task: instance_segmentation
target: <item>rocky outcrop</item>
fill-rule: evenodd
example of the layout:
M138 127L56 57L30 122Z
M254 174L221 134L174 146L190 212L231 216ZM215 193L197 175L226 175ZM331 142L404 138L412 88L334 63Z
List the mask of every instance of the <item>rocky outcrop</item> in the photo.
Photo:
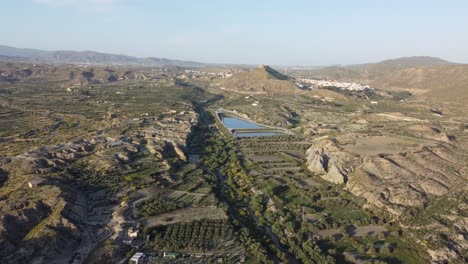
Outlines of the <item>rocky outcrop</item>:
M85 216L82 212L86 211L85 207L80 209L76 203L72 204L63 197L59 188L54 187L52 192L42 193L42 190L35 191L39 197L49 196L47 199L29 200L11 205L15 207L3 212L0 218L0 256L0 262L5 263L46 263L46 259L56 258L58 253L65 245L69 246L76 245L80 242L80 230L76 224L85 221ZM80 201L79 195L70 195ZM3 205L2 210L6 209Z
M326 180L335 183L346 184L346 188L357 195L366 197L369 203L376 205L388 204L393 205L397 208L402 207L423 205L427 195L441 196L447 194L451 190L459 190L461 186L465 186L466 178L459 169L463 167L465 156L463 151L452 145L447 145L424 147L417 149L409 153L369 156L363 156L349 153L340 148L336 143L325 138L313 144L307 152L307 165L309 170Z
M466 195L468 190L466 168L467 153L450 140L442 140L433 138L440 143L415 147L406 152L395 154L362 155L345 151L334 141L327 139L319 139L307 150L307 163L308 169L325 180L338 184L345 184L345 189L357 196L366 199L368 207L378 207L383 208L393 215L394 219L407 219L414 216L407 216L411 209L423 210L430 205L430 202L439 199L458 199L455 197ZM419 226L406 226L406 228L417 228L419 233L423 230L428 230L428 236L434 236L433 228L434 224L442 227L449 247L432 247L428 249L428 253L433 259L434 263L442 263L468 249L468 244L465 239L468 220L457 212L467 209L451 208L450 215L444 216L457 224L447 227L434 219Z
M413 125L408 127L408 130L416 136L422 138L424 138L432 140L455 144L456 140L455 136L449 134L442 128L434 126L422 125Z
M327 173L323 178L328 181L339 184L348 182L347 181L347 175L344 173L339 169L338 169L336 165L332 163L329 168L328 172Z
M177 144L173 143L172 143L175 153L178 155L179 159L184 160L182 161L187 161L187 159L184 152L182 150Z
M332 141L328 140L318 142L308 149L307 154L307 165L309 170L316 174L320 175L324 179L331 182L338 184L346 184L348 180L348 173L352 170L350 166L350 162L352 162L353 158L352 156L345 153L340 153L340 151ZM337 155L339 153L341 154Z

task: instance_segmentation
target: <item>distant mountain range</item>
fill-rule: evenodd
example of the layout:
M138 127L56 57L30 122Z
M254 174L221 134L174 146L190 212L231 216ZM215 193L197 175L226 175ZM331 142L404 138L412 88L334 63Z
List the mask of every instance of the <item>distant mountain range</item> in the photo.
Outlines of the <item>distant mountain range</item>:
M208 64L191 61L175 60L171 59L151 57L145 58L139 58L130 56L113 54L96 52L94 51L48 51L33 49L27 49L11 47L11 46L0 45L0 59L5 60L26 62L39 63L68 64L82 64L105 65L130 65L151 66L170 65L188 67L200 67L208 65Z
M222 66L236 66L228 64L213 64L153 57L141 58L131 56L91 51L73 51L67 50L51 51L37 50L39 49L20 48L4 45L0 45L0 59L5 60L26 62L39 63L68 64L118 65L128 65L153 66L168 65L187 67ZM419 56L414 57L406 57L395 59L387 60L375 63L341 66L317 67L307 67L316 73L325 76L330 75L330 78L339 79L342 77L350 78L366 76L371 77L376 74L401 69L419 67L442 65L451 65L455 64L435 57ZM237 65L250 67L253 65Z
M429 97L457 101L468 101L468 64L457 64L436 57L418 56L386 60L375 63L341 66L320 67L303 70L304 76L300 74L295 77L308 77L363 83L379 88L394 89L408 89L416 93L422 93ZM227 64L212 64L152 57L144 58L90 51L46 51L34 49L25 49L8 46L0 45L0 61L35 63L72 64L111 65L138 66L177 66L186 67L227 66ZM225 88L245 92L252 92L269 93L273 91L291 92L297 90L292 79L267 66L263 66L253 69L248 65L237 65L248 70L240 71L231 78L225 80L221 83ZM119 78L137 78L130 76L118 75ZM288 68L284 67L286 73ZM228 65L232 67L236 65Z

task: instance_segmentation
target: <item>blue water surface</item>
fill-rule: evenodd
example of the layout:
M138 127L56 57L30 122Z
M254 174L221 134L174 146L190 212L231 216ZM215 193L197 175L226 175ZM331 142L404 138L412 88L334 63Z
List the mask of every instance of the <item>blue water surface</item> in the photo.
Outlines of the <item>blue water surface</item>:
M251 122L237 118L231 117L225 117L224 116L223 121L224 126L230 129L257 129L266 128Z

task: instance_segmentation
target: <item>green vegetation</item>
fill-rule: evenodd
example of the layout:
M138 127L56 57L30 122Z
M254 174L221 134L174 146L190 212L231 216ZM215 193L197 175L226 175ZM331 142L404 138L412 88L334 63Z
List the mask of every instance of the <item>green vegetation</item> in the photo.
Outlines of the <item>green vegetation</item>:
M332 261L323 255L317 246L296 246L280 239L281 237L285 237L285 233L279 230L286 228L294 230L294 224L286 221L280 224L279 219L272 220L276 223L278 228L273 227L273 233L266 228L268 221L268 216L274 216L266 211L266 200L255 197L252 193L251 188L254 188L254 178L246 172L237 154L238 152L235 141L231 139L226 139L214 136L207 141L207 146L204 150L204 154L202 162L211 172L217 175L218 196L228 204L228 210L234 225L241 229L241 240L251 254L256 256L257 260L261 263L268 263L272 261L271 256L274 259L286 261L289 258L298 258L306 264L312 259L320 263L327 263ZM308 242L314 244L313 240Z
M175 251L177 252L183 250L190 252L205 252L223 248L226 244L228 242L234 239L234 231L230 224L223 220L200 220L187 223L158 227L151 231L152 241L151 245L155 250Z
M136 218L152 216L157 215L168 212L178 209L186 207L188 205L178 202L176 202L164 199L160 197L153 197L146 200L142 201L136 204L135 208L134 217Z
M285 261L294 259L303 263L328 263L345 260L344 251L353 252L364 259L380 260L391 263L399 263L407 261L425 261L419 254L423 250L408 242L411 238L401 235L399 229L394 226L387 214L362 209L364 201L355 197L336 186L324 182L320 180L312 185L303 184L311 175L303 169L299 154L307 148L301 138L289 137L267 137L235 139L214 135L205 142L201 162L211 174L216 175L215 183L218 197L225 202L233 225L241 230L240 238L249 253L257 255L260 263L267 263L272 260ZM365 230L364 237L352 231L354 226L359 230ZM368 246L371 237L375 239L372 248ZM379 241L384 241L384 246L380 246ZM374 230L388 230L381 233ZM375 235L367 235L368 231ZM318 237L310 236L318 233Z
M452 180L462 188L465 156L463 149L466 139L464 118L445 120L432 114L424 103L404 104L394 100L407 97L403 94L377 91L363 94L332 89L301 90L285 76L264 67L234 80L192 79L180 69L168 70L143 69L146 78L125 80L121 75L107 74L121 69L96 70L84 69L65 74L64 80L18 81L7 84L0 82L0 92L7 97L0 108L0 149L4 150L0 163L0 208L5 214L0 217L8 241L0 240L0 252L12 257L23 248L34 247L34 256L59 253L58 246L43 246L37 237L46 236L60 245L62 241L70 241L70 245L96 249L91 254L98 261L119 262L138 250L152 254L156 261L171 262L162 256L163 252L175 252L179 261L215 262L219 256L227 263L278 263L345 263L362 260L371 263L424 263L429 261L427 249L451 248L461 233L457 231L468 214L463 206L467 203L466 192L453 189L442 177ZM213 117L214 109L227 108L262 124L290 129L294 136L235 138ZM330 183L324 180L331 163L348 175L347 185ZM310 173L310 150L319 153L316 172ZM43 185L29 189L27 182L35 178L45 178ZM419 160L428 160L413 171L402 165ZM414 182L413 178L429 179L435 175L441 180ZM75 261L82 258L80 248L73 251ZM399 218L385 210L387 206L401 214ZM414 194L418 201L407 201L406 193ZM372 207L373 202L382 202L383 208ZM68 82L76 76L84 83ZM401 177L395 180L388 167ZM80 78L105 81L91 83ZM410 206L411 202L421 202L419 206ZM370 104L371 99L379 100L378 104ZM421 136L426 131L432 138ZM26 263L30 259L18 259Z

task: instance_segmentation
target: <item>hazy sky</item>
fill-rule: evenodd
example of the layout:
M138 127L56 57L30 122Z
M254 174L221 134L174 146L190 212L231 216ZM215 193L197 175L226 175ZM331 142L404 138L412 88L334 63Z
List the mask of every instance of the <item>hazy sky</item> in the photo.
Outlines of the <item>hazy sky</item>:
M0 44L50 50L91 50L144 57L149 56L217 63L284 64L317 65L363 63L404 56L423 55L437 56L451 61L468 63L468 0L325 0L321 1L307 0L105 0L0 0Z

